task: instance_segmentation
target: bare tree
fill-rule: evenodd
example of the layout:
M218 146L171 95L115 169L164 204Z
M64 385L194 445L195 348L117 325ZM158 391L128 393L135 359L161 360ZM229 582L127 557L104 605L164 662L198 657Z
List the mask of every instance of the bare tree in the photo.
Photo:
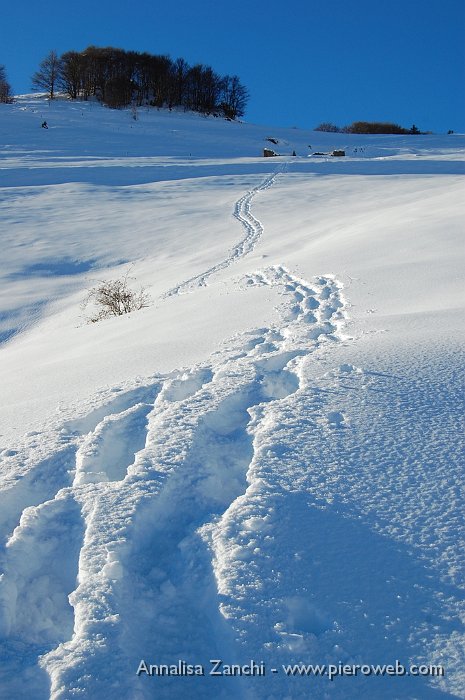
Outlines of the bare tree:
M235 76L226 76L223 78L222 85L223 101L221 105L226 117L233 119L244 114L247 103L249 98L249 94L247 88L241 84L238 76L234 75Z
M189 69L189 64L182 58L177 58L172 67L172 79L171 83L172 87L172 96L171 103L173 104L182 105L185 101L186 95L186 91Z
M69 51L62 55L60 61L61 62L58 81L58 86L66 92L72 99L76 99L79 95L82 88L84 68L84 60L83 55L75 51Z
M11 93L11 87L7 80L5 68L3 65L0 65L0 103L9 103L13 101Z
M39 69L32 77L32 85L33 89L45 89L49 94L50 99L54 99L55 88L60 77L61 66L62 62L58 55L55 51L51 51L40 64Z

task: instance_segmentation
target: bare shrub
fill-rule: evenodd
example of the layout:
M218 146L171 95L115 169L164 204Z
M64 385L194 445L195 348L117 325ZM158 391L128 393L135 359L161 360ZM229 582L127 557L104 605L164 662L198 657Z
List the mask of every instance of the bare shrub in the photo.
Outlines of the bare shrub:
M316 127L315 126L314 131L337 133L341 131L339 127L334 124L330 122L323 122Z
M84 309L91 305L96 308L88 320L93 323L112 316L120 316L149 306L151 302L150 296L142 286L138 292L129 287L128 279L134 279L129 277L129 270L123 277L113 280L102 281L88 291L88 294L82 306Z

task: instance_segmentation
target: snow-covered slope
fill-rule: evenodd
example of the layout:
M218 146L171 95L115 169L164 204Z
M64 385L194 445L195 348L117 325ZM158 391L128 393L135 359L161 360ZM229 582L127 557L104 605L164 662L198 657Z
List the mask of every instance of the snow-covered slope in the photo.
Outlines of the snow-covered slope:
M463 535L463 184L465 136L361 136L285 130L161 110L111 111L97 105L25 96L12 105L0 105L0 196L2 239L0 303L0 480L1 577L0 582L1 698L118 698L412 698L442 700L465 697ZM89 325L80 305L95 282L128 273L152 295L147 309ZM143 663L203 667L205 675L147 675ZM425 665L423 674L378 675L366 665ZM241 676L210 675L210 658L246 666ZM295 663L326 665L326 673L291 676L284 668ZM308 155L345 148L346 158ZM262 148L270 146L282 155L264 160ZM437 678L429 665L444 667L446 675Z

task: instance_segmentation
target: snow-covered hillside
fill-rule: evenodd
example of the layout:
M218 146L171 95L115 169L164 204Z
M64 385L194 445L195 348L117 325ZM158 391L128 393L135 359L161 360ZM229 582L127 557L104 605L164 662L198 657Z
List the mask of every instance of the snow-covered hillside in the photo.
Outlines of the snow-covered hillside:
M95 104L26 96L0 108L0 211L2 251L0 274L0 646L0 697L10 700L213 698L264 700L292 698L446 700L465 697L463 427L464 246L463 240L465 136L370 136L322 133L230 122L219 118L150 109L112 111ZM89 324L81 304L97 281L120 278L129 272L135 287L144 286L153 300L147 309ZM212 658L243 667L241 675L210 675ZM149 675L145 668L174 665L185 675ZM299 675L285 669L293 664L325 666ZM310 155L344 148L346 157ZM281 156L263 159L264 147L272 147ZM398 665L380 675L371 665Z

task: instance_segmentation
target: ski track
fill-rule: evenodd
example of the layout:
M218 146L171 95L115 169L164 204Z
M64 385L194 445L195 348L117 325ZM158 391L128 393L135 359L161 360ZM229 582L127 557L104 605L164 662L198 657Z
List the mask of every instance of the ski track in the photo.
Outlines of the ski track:
M278 174L285 172L288 163L284 163L268 176L257 186L251 189L238 200L235 205L233 215L243 226L245 233L244 237L229 253L225 259L207 270L179 284L165 293L164 298L171 296L188 292L198 287L206 286L206 280L212 275L227 267L248 254L254 249L263 233L263 224L251 213L251 204L257 194L272 187Z

